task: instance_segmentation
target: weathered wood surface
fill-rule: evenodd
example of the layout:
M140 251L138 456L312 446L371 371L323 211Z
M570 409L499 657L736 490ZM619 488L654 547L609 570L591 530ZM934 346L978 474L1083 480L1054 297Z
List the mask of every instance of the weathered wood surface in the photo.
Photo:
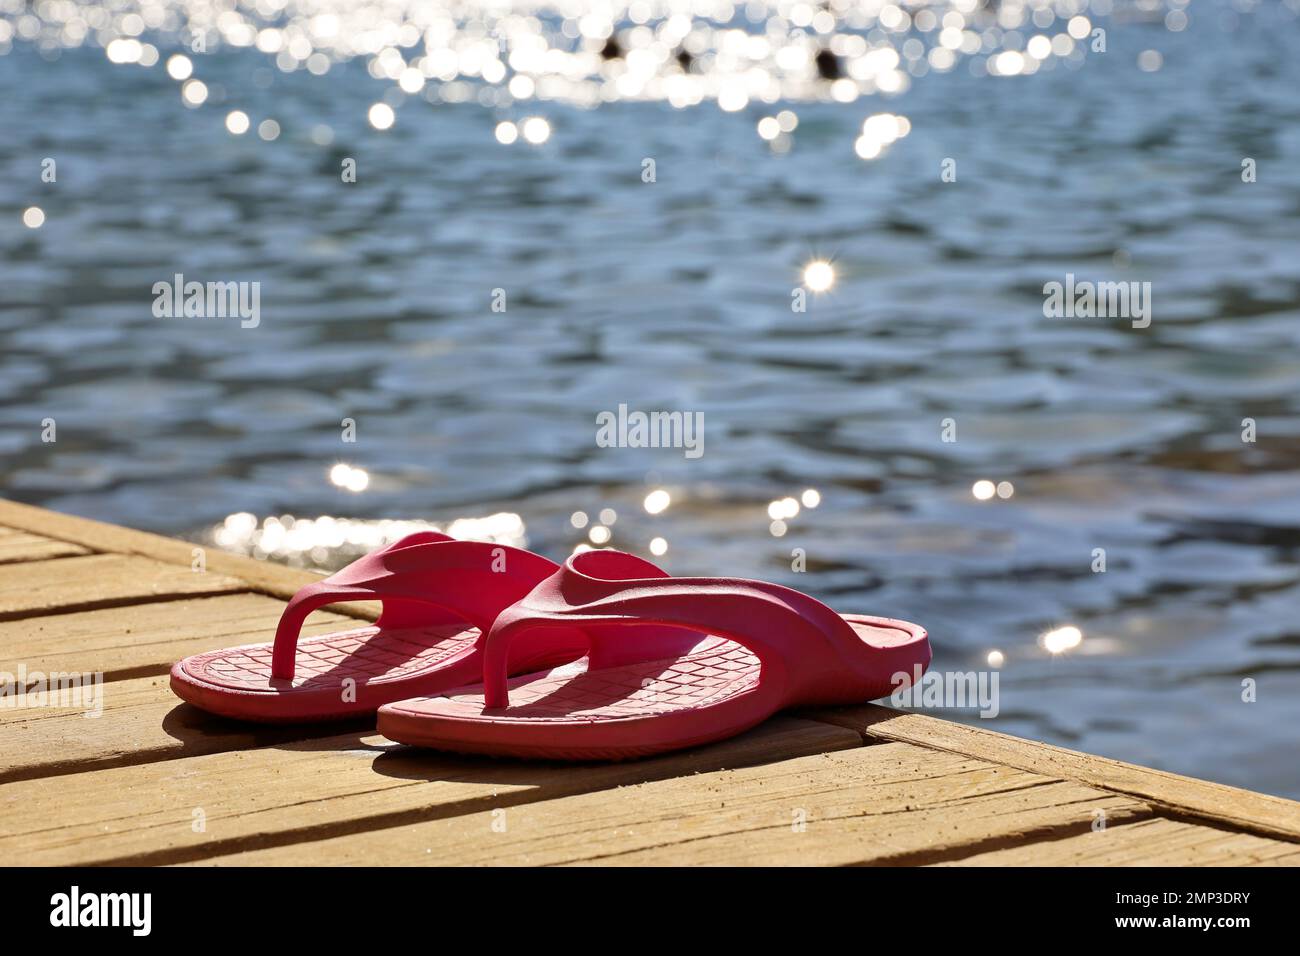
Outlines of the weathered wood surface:
M1163 866L1300 866L1300 845L1259 837L1252 834L1162 818L1148 818L1129 824L1111 827L1102 834L1094 833L980 853L944 864L958 866L1116 866L1149 865L1154 861Z
M902 744L886 744L792 759L751 767L683 777L355 834L309 846L299 844L242 854L216 863L298 864L320 851L337 864L473 864L548 865L586 863L653 864L927 863L983 848L1064 833L1086 832L1099 811L1118 821L1151 813L1138 801L1000 766Z
M49 538L19 530L0 527L0 564L46 559L75 555L88 554L89 550L82 546Z
M0 565L5 570L0 576L0 620L28 619L42 615L207 594L227 593L247 589L239 579L218 573L193 571L187 566L183 567L133 555L92 554L47 560Z
M192 566L194 544L149 533L50 511L10 501L0 500L0 525L12 531L22 531L77 545L92 551L117 554L136 555L187 568ZM235 575L243 581L247 589L288 599L302 586L318 576L306 571L268 562L261 562L207 548L204 556L208 573Z
M732 741L660 758L616 764L540 764L461 757L401 747L375 735L371 724L266 727L215 719L175 699L167 685L171 662L198 651L270 639L285 599L316 575L207 549L196 572L193 544L0 500L0 673L10 674L101 673L99 717L82 716L86 706L0 708L0 853L6 861L43 864L586 864L827 864L1300 865L1300 803L1051 747L946 721L869 706L784 716ZM357 603L313 614L306 633L342 629L375 616L376 606Z
M209 597L110 607L97 610L0 621L0 670L12 670L5 661L23 661L29 669L47 673L64 671L104 673L106 680L165 674L178 659L204 651L264 641L273 633L284 606L282 601L259 594L235 593ZM356 619L320 611L302 629L305 636L355 628L364 624Z
M99 704L79 698L70 706L42 706L0 710L0 738L6 742L0 750L0 782L57 776L89 769L144 763L330 735L339 729L328 724L289 726L243 723L214 717L179 701L170 691L167 675L108 682L93 693L102 695ZM86 716L102 708L100 716Z
M640 761L578 767L454 757L398 746L367 730L320 739L82 773L65 779L56 824L40 796L49 789L46 780L32 779L0 787L0 856L14 858L34 856L50 863L172 863L267 847L302 848L311 856L318 841L402 824L506 807L594 789L604 789L711 771L860 746L853 733L818 722L780 718L741 737L689 752Z
M1176 814L1197 817L1272 836L1300 840L1300 803L1290 800L1104 758L923 715L903 713L876 704L817 713L811 715L861 732L868 740L901 741L961 754L968 754L1034 772L1071 779L1142 799Z

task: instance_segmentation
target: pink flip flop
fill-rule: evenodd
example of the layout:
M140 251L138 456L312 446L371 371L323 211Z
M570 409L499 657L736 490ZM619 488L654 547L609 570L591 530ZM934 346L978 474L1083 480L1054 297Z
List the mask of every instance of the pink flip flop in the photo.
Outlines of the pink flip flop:
M263 722L292 722L340 719L372 712L380 705L416 694L437 693L479 678L482 644L498 613L559 569L551 560L519 548L455 539L432 531L416 533L367 555L334 574L299 590L285 608L273 642L229 648L184 658L172 667L170 685L176 696L204 710L224 716ZM384 602L376 624L300 640L301 625L311 612L332 603L371 600ZM510 653L510 672L521 673L570 661L585 652L585 643L575 638L567 648L551 634Z
M601 550L576 555L522 600L499 614L484 644L483 684L387 704L378 710L378 731L394 741L446 750L549 759L626 759L697 745L737 734L792 705L844 705L888 696L896 685L894 675L925 668L932 657L925 629L908 622L857 615L841 615L799 591L757 581L717 578L673 578L647 561L622 552ZM581 639L588 647L587 658L549 672L508 680L507 660L516 639L546 632L569 645Z

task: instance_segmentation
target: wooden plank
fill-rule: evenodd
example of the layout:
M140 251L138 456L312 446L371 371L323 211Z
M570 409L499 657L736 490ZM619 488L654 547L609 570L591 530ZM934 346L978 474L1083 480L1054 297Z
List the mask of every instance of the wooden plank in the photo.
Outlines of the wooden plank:
M1152 818L1079 835L977 854L938 865L957 866L1127 866L1147 865L1174 866L1300 866L1300 844L1164 818Z
M33 864L174 863L244 850L305 845L307 857L317 864L333 861L313 840L578 793L840 749L862 747L858 734L820 722L779 718L737 738L702 748L648 760L580 766L465 758L402 747L366 731L268 749L224 753L75 774L53 793L45 779L0 785L0 858ZM204 826L196 831L197 811L201 811Z
M904 744L880 744L743 768L668 779L617 789L507 807L501 803L486 811L230 855L207 862L232 865L345 864L661 864L682 865L914 863L938 861L985 849L1089 829L1095 811L1104 810L1112 823L1143 817L1150 812L1140 801L1006 767Z
M869 740L900 741L976 757L1049 776L1080 781L1088 785L1140 798L1175 814L1204 819L1264 835L1300 839L1300 804L1294 801L1108 759L919 714L909 714L874 704L859 707L810 712L804 715L860 731Z
M96 551L138 555L166 563L190 567L195 544L79 517L57 513L36 507L0 499L0 524L86 547ZM205 556L208 572L236 577L246 582L249 589L287 599L304 585L321 577L313 572L226 553L214 548L205 548ZM373 620L377 613L376 606L346 605L341 613Z
M246 586L238 579L210 571L195 572L187 565L183 567L137 556L110 554L93 554L51 560L26 562L0 566L0 621L147 601L169 600L179 597L245 590Z
M325 723L286 726L249 724L214 717L178 700L170 691L167 675L106 682L93 691L102 710L98 717L84 715L99 708L78 699L73 707L0 707L0 782L66 774L103 767L136 764L326 736L340 731L338 725Z
M22 530L0 527L0 564L47 559L90 553L88 549L79 545L42 536Z
M284 603L277 599L249 592L211 597L142 604L0 622L0 670L16 674L18 661L29 671L103 673L106 681L166 673L176 660L204 651L272 640ZM307 636L358 627L357 619L318 611L309 618L301 633Z

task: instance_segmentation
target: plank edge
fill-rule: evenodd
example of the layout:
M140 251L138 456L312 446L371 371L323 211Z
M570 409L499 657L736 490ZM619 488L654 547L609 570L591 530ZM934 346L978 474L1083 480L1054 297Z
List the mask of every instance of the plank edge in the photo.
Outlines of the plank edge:
M1211 823L1290 842L1300 842L1300 802L1141 766L921 714L909 713L874 704L845 708L800 711L798 715L854 729L868 739L904 742L993 762L1052 777L1071 780L1106 791L1143 800L1172 817Z

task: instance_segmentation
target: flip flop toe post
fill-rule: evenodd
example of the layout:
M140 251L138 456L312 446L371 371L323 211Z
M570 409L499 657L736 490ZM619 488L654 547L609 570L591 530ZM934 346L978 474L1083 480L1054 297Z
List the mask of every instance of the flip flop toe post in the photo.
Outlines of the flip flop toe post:
M378 731L395 741L447 750L550 759L624 759L678 749L733 736L787 707L857 703L889 695L899 673L911 676L929 664L930 649L925 629L909 622L859 615L842 615L799 591L762 582L720 578L673 578L649 562L611 549L578 554L518 603L500 613L484 642L483 683L385 705L378 713ZM589 649L585 660L545 673L510 679L506 665L514 642L540 632L571 644L580 639Z

